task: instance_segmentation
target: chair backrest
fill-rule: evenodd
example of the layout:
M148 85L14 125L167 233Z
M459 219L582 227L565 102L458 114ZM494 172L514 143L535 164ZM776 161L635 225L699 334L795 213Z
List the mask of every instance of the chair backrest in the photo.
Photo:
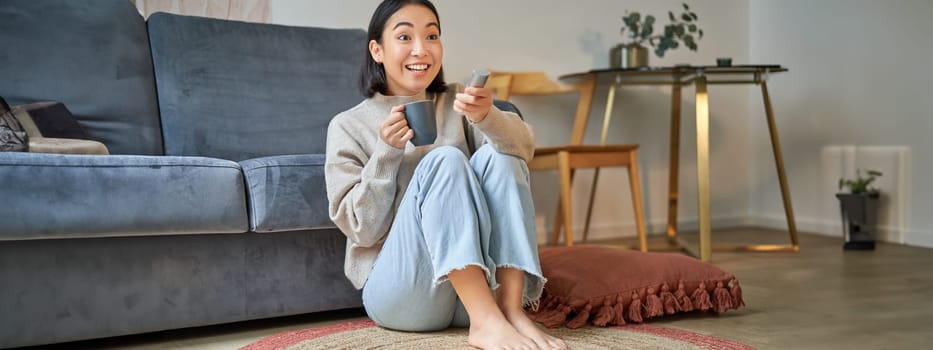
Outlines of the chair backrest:
M513 72L491 71L486 86L495 91L496 99L507 100L512 96L537 96L575 93L579 95L570 142L571 145L579 145L583 143L591 105L595 88L595 81L591 80L577 84L565 84L553 81L544 72Z

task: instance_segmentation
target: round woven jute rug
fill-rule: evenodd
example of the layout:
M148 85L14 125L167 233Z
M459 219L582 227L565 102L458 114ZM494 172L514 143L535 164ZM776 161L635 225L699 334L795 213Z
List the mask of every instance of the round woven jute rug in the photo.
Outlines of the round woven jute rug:
M422 333L411 333L388 330L377 326L370 320L346 322L332 325L281 333L263 339L241 348L241 350L255 350L360 349L474 349L467 344L468 329L450 329L438 332ZM564 328L548 330L550 334L560 337L574 350L601 349L690 349L745 350L754 348L736 342L681 330L643 324L604 328L588 327L573 330Z

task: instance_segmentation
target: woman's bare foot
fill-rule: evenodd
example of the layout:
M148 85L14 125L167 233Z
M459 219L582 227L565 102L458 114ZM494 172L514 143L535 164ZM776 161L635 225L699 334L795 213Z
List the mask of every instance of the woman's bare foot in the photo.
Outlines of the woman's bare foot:
M500 314L494 314L482 320L475 320L471 318L468 340L469 344L475 347L486 350L540 350L535 341L521 334Z
M531 339L541 350L562 350L569 349L564 341L548 334L543 330L534 322L527 317L527 316L520 308L519 310L505 311L505 315L509 323L521 334Z

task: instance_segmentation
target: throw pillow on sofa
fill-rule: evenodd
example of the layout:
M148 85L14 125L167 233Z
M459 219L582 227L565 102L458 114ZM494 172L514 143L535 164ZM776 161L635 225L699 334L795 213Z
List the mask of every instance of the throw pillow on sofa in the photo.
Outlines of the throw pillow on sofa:
M35 127L35 133L30 136L37 135L46 138L57 138L70 139L91 140L84 129L70 111L63 103L56 101L40 101L22 105L15 107L22 109L28 118ZM20 119L25 129L27 127L26 122Z
M597 326L622 325L628 322L640 323L649 318L695 311L720 313L744 306L740 287L736 277L714 266L693 258L674 253L645 253L601 246L575 246L549 249L540 253L543 275L548 279L537 310L531 310L529 317L549 328L564 326L571 328L579 328L589 323Z
M13 114L12 110L4 99L0 96L0 151L24 152L28 151L28 137L25 131Z
M54 101L42 101L14 107L9 110L11 123L17 123L24 136L23 141L26 146L21 152L68 154L108 155L109 151L106 145L98 141L90 140L76 119L62 103ZM0 136L5 140L10 138Z

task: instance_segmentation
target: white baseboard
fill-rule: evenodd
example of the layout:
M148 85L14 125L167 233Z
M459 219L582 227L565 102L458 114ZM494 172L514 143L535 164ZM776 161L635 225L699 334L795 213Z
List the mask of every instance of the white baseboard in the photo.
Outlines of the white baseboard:
M600 240L630 237L637 237L637 231L636 226L634 222L611 225L601 225L595 224L591 225L588 239L593 240ZM733 216L727 216L715 217L711 219L711 226L714 228L723 228L747 226L753 225L748 216L735 215ZM653 220L646 223L646 230L648 235L657 234L665 234L667 227L667 222L665 218L658 220ZM678 219L678 231L697 231L699 227L698 217ZM546 242L548 236L551 228L546 225L542 216L539 216L536 223L537 227L539 242ZM581 241L583 236L583 226L581 222L579 226L575 224L574 229L575 234L574 241Z
M925 232L915 232L900 230L896 227L884 226L877 227L876 238L879 241L902 244L923 246L928 247L933 247L933 233ZM810 218L797 216L795 219L798 231L802 232L813 233L835 237L842 237L843 233L841 219L837 220L827 220L816 218ZM766 216L761 215L752 217L752 225L755 226L781 230L787 230L787 224L784 216Z
M905 244L913 246L924 247L929 248L933 248L933 232L910 231L906 231L904 235L905 239Z
M798 231L801 232L814 233L829 236L842 237L842 232L841 223L837 221L819 219L796 216L795 221ZM787 230L788 227L785 216L769 216L759 215L757 216L751 216L752 225L754 226L778 230Z
M759 227L777 230L787 230L786 218L782 215L724 215L712 218L711 225L713 229L719 229L735 227ZM892 227L883 226L878 228L876 237L878 241L902 244L921 247L933 248L933 232L902 230ZM842 237L841 221L796 216L797 231L835 237ZM600 240L630 237L635 237L637 233L634 222L614 225L603 225L595 224L590 227L589 240ZM667 224L666 219L648 221L645 226L649 235L666 233ZM678 219L678 231L697 231L699 227L698 219L694 217ZM545 242L550 232L542 215L536 219L539 242ZM583 227L582 222L579 226L574 225L575 241L582 241Z

